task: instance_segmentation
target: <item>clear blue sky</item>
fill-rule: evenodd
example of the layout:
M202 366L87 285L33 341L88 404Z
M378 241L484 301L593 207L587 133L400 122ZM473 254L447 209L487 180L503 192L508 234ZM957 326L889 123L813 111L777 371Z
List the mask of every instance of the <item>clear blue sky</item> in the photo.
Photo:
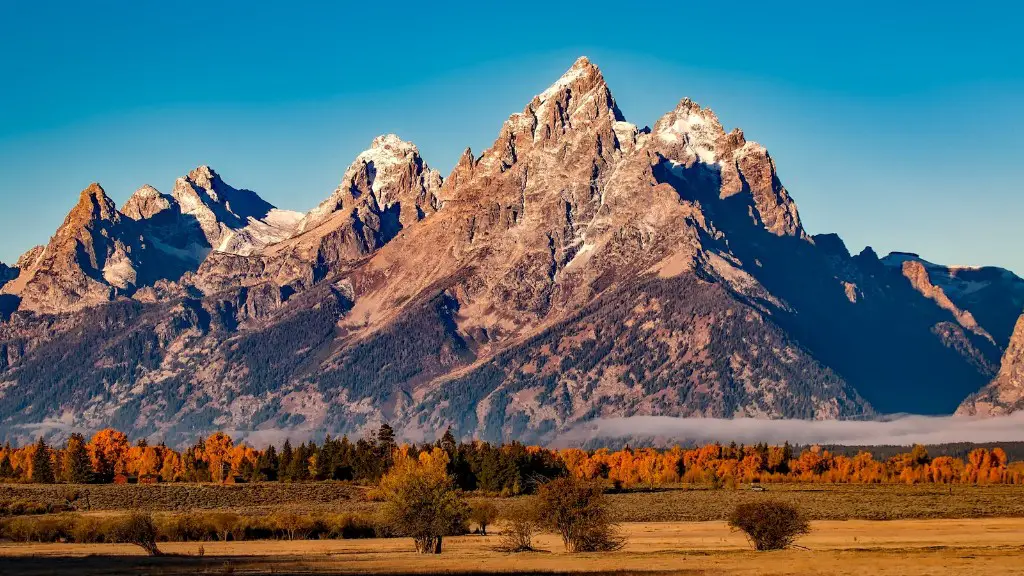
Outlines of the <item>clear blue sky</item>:
M478 153L492 143L502 122L558 77L581 54L600 65L628 121L648 126L686 95L715 110L727 128L737 127L768 147L811 232L839 232L854 252L869 244L881 253L904 249L941 263L1002 265L1024 274L1024 142L1024 52L1020 37L1024 12L1013 3L807 2L541 3L533 8L522 3L338 2L24 2L0 2L0 258L9 263L30 246L47 241L86 184L98 180L119 204L144 182L168 193L175 179L200 163L210 164L235 186L251 188L281 207L306 211L331 192L354 157L379 133L394 132L418 145L426 160L446 174L468 144Z

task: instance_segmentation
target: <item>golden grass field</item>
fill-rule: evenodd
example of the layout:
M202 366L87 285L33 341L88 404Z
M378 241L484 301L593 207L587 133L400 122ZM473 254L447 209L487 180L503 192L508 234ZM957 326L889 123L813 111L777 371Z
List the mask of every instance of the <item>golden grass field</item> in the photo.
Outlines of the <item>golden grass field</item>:
M141 556L141 550L129 545L0 544L0 574L38 575L64 573L86 576L113 574L325 574L374 573L378 574L483 573L653 573L729 575L775 574L780 575L971 575L1024 574L1024 519L945 519L878 521L815 521L811 533L798 542L800 548L779 552L752 552L743 536L730 531L723 522L629 523L622 526L628 542L625 548L615 553L567 555L556 536L542 534L535 543L543 552L510 554L494 551L499 537L472 535L447 539L442 556L415 555L409 539L219 542L202 543L206 555L198 557L199 543L161 543L160 548L170 556L155 558Z

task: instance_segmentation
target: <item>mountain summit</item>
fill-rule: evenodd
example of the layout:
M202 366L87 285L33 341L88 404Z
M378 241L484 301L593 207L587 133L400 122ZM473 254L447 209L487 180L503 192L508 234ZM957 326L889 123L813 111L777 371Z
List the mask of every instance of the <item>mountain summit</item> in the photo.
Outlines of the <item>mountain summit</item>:
M462 436L544 442L589 418L643 415L828 419L869 417L888 412L948 413L990 381L1013 388L1018 336L1011 327L1024 305L1024 281L1003 270L944 267L903 255L851 254L836 234L810 236L769 152L737 129L727 131L714 112L686 98L649 128L627 122L598 67L583 57L500 126L493 144L477 156L467 148L447 179L429 166L415 145L391 134L377 137L341 174L339 187L305 215L278 210L249 191L233 188L205 165L178 179L169 195L144 185L118 211L98 186L89 188L49 245L24 255L0 302L0 428L19 435L62 416L87 429L107 425L173 442L213 429L358 433L388 420L410 439L431 438L450 425Z

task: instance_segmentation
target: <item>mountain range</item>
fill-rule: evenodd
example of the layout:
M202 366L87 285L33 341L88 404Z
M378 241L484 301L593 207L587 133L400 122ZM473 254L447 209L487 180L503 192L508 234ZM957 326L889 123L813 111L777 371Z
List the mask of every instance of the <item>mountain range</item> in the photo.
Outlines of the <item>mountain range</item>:
M942 266L908 253L849 252L837 234L809 235L769 152L737 129L727 132L713 112L686 98L649 128L627 122L597 66L581 57L562 77L504 122L492 146L478 155L467 149L446 179L426 163L416 146L393 135L379 136L343 173L339 187L306 215L276 208L251 191L234 188L204 165L175 181L170 195L144 185L119 209L98 184L89 185L47 245L28 250L13 267L0 264L0 434L13 439L106 426L178 444L210 431L357 434L387 420L409 439L433 438L450 425L462 437L545 442L586 419L639 415L830 419L870 418L889 413L996 415L1024 406L1024 281L1006 269Z

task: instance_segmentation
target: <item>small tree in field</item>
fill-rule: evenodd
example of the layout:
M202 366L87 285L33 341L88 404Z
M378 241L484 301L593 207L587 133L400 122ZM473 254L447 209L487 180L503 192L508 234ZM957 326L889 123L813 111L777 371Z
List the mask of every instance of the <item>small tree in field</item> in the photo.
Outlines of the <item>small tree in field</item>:
M611 521L608 503L603 494L603 488L600 483L569 477L564 477L542 484L537 494L537 511L539 520L542 524L560 535L568 552L592 552L613 551L621 548L624 544L624 540L619 533L618 526Z
M114 521L109 536L111 542L133 544L141 547L151 556L159 556L161 553L157 547L156 541L157 537L157 529L152 517L143 513L133 513Z
M498 515L497 507L492 502L485 500L479 500L471 503L470 521L476 524L479 528L480 533L485 536L487 535L487 527L492 524L497 519Z
M421 454L418 460L404 455L397 455L392 469L382 478L379 488L379 495L383 501L382 518L395 535L413 537L417 552L425 554L441 554L443 537L463 532L470 513L469 507L447 472L448 456L443 450L436 448L432 452Z
M539 531L539 525L536 502L530 501L512 506L503 516L505 523L497 550L504 552L513 553L534 551L533 545L533 536Z
M733 528L744 532L756 550L760 551L785 549L792 545L797 538L810 532L809 522L796 507L788 503L770 500L768 501L744 503L737 505L728 519L728 524Z

